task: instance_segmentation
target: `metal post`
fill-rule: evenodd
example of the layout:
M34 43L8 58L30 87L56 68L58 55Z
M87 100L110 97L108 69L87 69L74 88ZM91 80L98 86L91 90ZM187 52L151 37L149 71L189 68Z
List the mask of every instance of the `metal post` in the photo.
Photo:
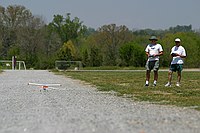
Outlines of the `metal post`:
M21 61L19 61L19 71L21 68Z
M12 70L14 70L14 56L12 56Z

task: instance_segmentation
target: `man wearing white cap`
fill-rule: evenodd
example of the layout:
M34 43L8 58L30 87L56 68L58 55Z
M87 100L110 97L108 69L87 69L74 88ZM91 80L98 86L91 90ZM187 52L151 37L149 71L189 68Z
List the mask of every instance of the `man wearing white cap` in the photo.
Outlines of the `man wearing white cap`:
M181 76L181 72L183 68L183 62L184 64L183 58L187 57L186 56L186 52L183 46L181 46L181 41L178 37L177 39L176 37L175 42L176 45L171 49L171 53L170 53L172 57L172 59L170 67L168 74L168 83L164 86L171 86L172 74L177 71L178 77L176 85L177 86L179 87L180 85Z

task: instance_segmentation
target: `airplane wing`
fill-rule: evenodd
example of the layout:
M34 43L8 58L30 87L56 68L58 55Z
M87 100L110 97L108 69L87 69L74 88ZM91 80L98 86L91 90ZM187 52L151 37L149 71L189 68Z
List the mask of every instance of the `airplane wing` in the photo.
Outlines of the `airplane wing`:
M39 86L52 87L57 86L61 86L61 84L55 83L56 84L52 83L52 84L47 83L49 84L43 83L28 83L28 85Z

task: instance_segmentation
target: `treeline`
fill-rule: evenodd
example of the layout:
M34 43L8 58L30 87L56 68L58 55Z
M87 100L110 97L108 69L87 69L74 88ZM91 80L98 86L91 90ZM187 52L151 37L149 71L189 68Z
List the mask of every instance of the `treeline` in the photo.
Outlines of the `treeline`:
M67 12L66 16L58 15L54 15L52 22L46 24L40 16L33 16L31 11L20 5L13 5L6 7L0 6L0 60L11 60L11 57L15 55L18 60L22 60L26 62L27 68L46 69L55 68L55 60L77 61L81 61L84 66L127 66L144 67L146 59L146 56L144 50L149 41L148 39L151 35L155 35L159 38L158 42L162 44L164 50L164 54L161 59L161 66L168 67L171 60L169 53L171 48L174 44L174 39L178 37L182 39L182 44L185 48L188 56L185 62L185 67L200 67L200 54L199 56L200 48L200 33L192 30L192 25L187 25L171 27L166 30L154 30L150 29L138 30L131 30L123 25L118 26L115 24L104 25L96 29L85 26L81 20L77 17L71 19L71 14Z

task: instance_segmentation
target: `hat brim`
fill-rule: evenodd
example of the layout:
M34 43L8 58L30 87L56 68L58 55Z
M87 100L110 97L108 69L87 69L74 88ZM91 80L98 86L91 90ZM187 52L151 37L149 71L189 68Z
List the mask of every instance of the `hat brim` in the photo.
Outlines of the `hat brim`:
M150 41L155 40L157 41L159 39L149 39Z

